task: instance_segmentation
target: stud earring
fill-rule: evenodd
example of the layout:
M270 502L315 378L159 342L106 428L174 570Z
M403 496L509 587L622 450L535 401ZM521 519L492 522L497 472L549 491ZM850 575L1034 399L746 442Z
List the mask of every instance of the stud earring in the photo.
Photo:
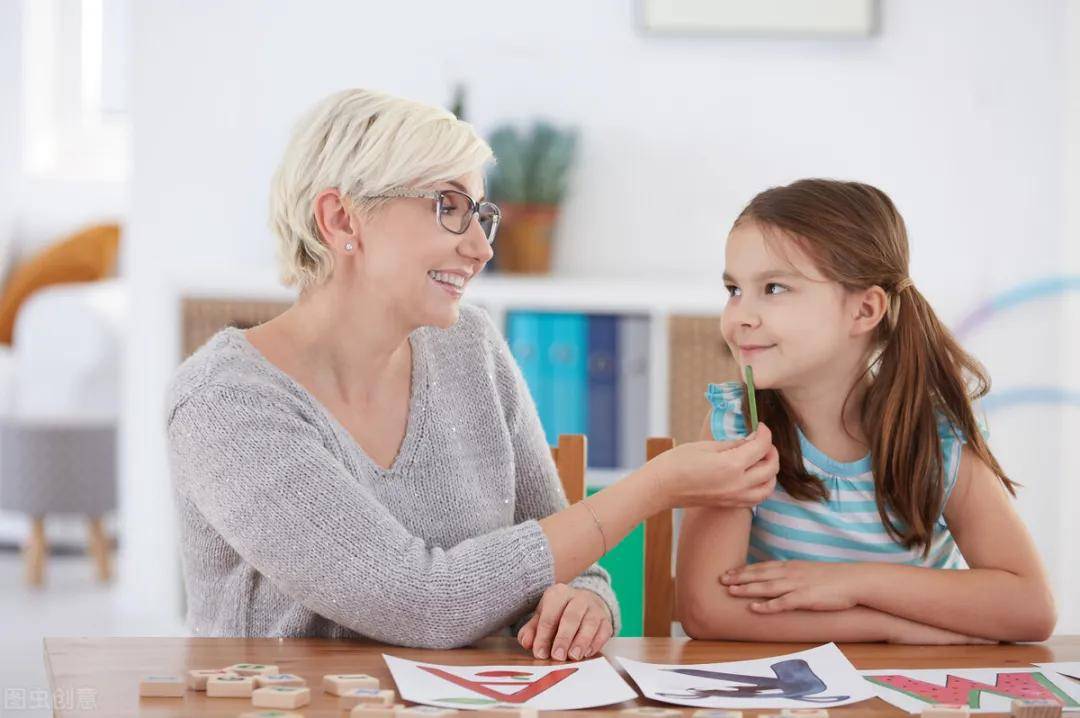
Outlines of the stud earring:
M351 252L353 249L353 244L350 242L344 245L345 250Z

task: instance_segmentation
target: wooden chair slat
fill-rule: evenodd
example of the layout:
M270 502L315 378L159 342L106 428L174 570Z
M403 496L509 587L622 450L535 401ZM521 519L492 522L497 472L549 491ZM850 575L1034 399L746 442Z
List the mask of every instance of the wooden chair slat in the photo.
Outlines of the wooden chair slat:
M585 494L587 455L587 441L585 435L577 434L564 434L559 436L558 446L552 448L552 455L556 465L560 480L569 503L573 504L582 500Z
M644 561L643 632L645 637L667 637L671 635L674 607L674 582L672 572L673 526L673 511L666 510L645 521ZM674 447L675 443L671 437L649 437L646 443L646 455L649 460Z

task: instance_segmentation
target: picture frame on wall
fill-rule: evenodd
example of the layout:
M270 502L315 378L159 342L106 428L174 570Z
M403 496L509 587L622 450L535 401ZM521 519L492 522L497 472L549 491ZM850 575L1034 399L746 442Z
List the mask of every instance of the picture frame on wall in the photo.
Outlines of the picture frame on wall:
M784 38L866 38L878 33L879 13L879 0L638 0L640 26L645 33L658 35Z

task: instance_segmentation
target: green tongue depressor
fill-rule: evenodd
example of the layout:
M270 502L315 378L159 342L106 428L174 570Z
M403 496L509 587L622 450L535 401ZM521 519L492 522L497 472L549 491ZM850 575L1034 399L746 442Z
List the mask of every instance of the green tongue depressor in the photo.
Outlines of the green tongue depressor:
M744 371L745 379L748 395L751 426L751 433L756 432L758 425L758 416L755 389L752 366L746 365Z

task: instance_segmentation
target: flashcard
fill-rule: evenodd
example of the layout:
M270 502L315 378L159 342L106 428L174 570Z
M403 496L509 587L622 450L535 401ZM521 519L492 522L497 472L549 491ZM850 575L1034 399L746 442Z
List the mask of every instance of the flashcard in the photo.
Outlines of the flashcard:
M603 706L634 699L637 695L604 658L549 666L453 666L414 662L383 654L402 698L417 703L438 707L471 710L485 710L497 706L524 706L541 710L568 710Z
M1041 699L1058 701L1066 712L1080 709L1080 685L1050 671L1039 668L960 668L956 669L899 669L863 671L862 675L872 684L877 695L893 705L910 713L921 713L924 708L938 704L966 704L972 713L1010 713L1012 699Z
M1054 662L1052 663L1038 663L1032 664L1042 668L1048 670L1067 676L1076 680L1080 681L1080 662Z
M618 659L647 698L666 703L704 708L753 709L773 709L841 706L869 699L875 695L873 690L833 643L804 651L775 657L745 661L690 665L649 664L622 658Z

